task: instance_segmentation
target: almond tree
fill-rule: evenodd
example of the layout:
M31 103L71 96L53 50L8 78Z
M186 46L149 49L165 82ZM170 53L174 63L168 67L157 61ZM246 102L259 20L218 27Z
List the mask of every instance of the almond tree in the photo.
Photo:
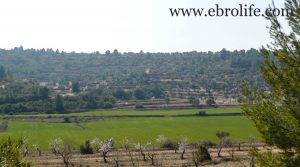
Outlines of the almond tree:
M223 147L226 146L229 141L229 133L227 132L222 131L218 131L216 134L216 135L219 139L220 141L218 145L218 157L221 157L221 152Z
M182 152L180 158L180 159L184 159L184 155L186 151L187 145L188 147L188 143L187 140L188 142L187 138L185 138L181 140L178 144L179 151L180 149Z
M110 138L101 142L101 147L100 149L102 152L104 162L107 163L106 157L108 152L111 151L112 147L113 149L113 138Z
M106 157L108 152L112 150L113 146L113 138L110 138L106 140L102 141L98 138L96 138L91 141L91 145L95 151L96 152L101 152L103 157L104 162L107 163L107 161Z
M134 160L132 152L130 149L130 143L128 138L126 136L123 140L123 146L129 155L130 156L131 164L133 167L136 166Z
M146 146L141 145L143 144L138 143L134 145L136 146L135 147L137 151L139 151L143 158L143 162L144 161L148 160L146 158L146 154L143 152L146 150Z
M49 144L50 150L51 148L52 153L58 156L61 156L66 167L68 167L70 162L71 154L72 153L70 145L66 143L65 144L61 138L57 138L52 140L51 140Z

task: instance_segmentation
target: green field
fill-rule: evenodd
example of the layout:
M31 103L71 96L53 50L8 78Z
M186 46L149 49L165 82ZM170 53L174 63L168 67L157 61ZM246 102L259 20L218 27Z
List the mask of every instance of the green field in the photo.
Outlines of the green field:
M168 110L147 110L121 109L115 109L101 110L82 112L66 114L32 114L28 115L24 114L17 116L51 116L100 116L115 116L120 115L118 116L129 115L164 115L168 116L172 115L189 114L194 114L199 111L206 111L206 113L233 113L240 113L241 111L240 107L228 107L224 108L220 108L200 109L196 109ZM4 116L6 115L1 115Z
M221 130L230 132L230 137L235 140L247 140L251 136L259 137L257 130L253 126L251 122L244 116L215 116L211 117L172 117L150 118L130 118L110 119L86 122L80 122L80 127L74 123L55 123L41 122L9 121L8 129L0 134L2 138L6 136L16 137L23 136L28 137L30 143L37 143L41 145L43 149L47 149L49 141L54 138L60 137L68 141L77 149L85 140L97 137L104 139L112 136L116 141L116 145L120 146L124 137L126 136L130 139L132 143L140 142L144 143L149 142L154 142L158 135L162 134L172 139L188 138L190 142L195 141L206 140L217 141L217 137L215 135L218 130ZM168 110L163 111L159 110L160 111L101 111L78 113L69 115L119 115L123 114L126 115L133 113L134 116L138 113L143 115L160 114L165 114L165 115L194 113L199 110ZM207 113L226 112L240 112L240 108L221 108L217 109L206 109Z

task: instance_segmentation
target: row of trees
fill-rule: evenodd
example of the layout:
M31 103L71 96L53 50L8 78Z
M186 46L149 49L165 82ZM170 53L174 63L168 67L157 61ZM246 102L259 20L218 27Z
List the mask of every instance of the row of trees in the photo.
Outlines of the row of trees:
M123 151L127 153L131 160L131 165L136 167L137 163L133 153L139 153L142 161L150 161L153 166L163 165L157 161L155 148L159 147L165 149L170 149L175 151L180 159L185 159L186 149L192 149L192 162L197 167L204 163L212 160L209 152L208 151L208 147L215 146L218 148L218 157L221 157L221 151L223 147L229 148L234 146L229 138L229 132L220 131L215 134L220 140L219 144L215 144L211 142L205 141L200 143L192 144L188 142L188 139L184 138L178 141L171 140L160 134L154 142L147 142L146 144L136 143L131 143L126 136L122 142ZM34 143L31 148L29 142L28 138L23 138L16 140L9 138L4 138L0 144L1 149L10 152L6 154L0 154L0 164L4 165L5 164L9 166L13 165L20 166L32 166L32 163L24 159L31 151L32 147L32 152L37 152L38 156L42 156L42 153L40 145ZM110 138L103 140L101 140L97 137L92 140L87 140L84 144L80 146L80 150L81 154L94 154L99 153L103 160L102 162L107 163L110 161L115 163L115 166L120 166L119 153L118 155L108 159L108 153L113 151L118 152L117 148L114 145L114 139ZM74 152L70 144L60 138L54 138L49 143L49 148L53 154L62 158L62 161L66 167L75 165L72 160L72 156ZM232 157L233 159L233 152Z

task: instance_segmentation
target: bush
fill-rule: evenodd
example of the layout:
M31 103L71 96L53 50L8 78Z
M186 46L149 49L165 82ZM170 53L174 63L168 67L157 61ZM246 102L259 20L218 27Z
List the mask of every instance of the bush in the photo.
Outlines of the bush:
M113 108L113 104L110 102L105 102L102 108L106 109Z
M69 117L64 117L64 123L71 123L71 121Z
M172 150L177 149L178 149L178 142L170 140L171 139L169 139L165 140L163 143L162 142L160 147L166 149L174 149Z
M201 141L200 144L206 147L213 147L217 145L217 144L209 140L205 140L207 141Z
M3 121L0 125L0 132L2 132L6 131L6 130L8 127L8 123L6 120L4 123Z
M22 167L30 167L34 165L30 162L26 161L22 155L23 139L14 140L10 138L5 138L7 139L2 139L0 143L0 162L1 166L7 166L11 167L15 166Z
M93 154L93 148L92 148L89 140L87 140L84 145L81 145L80 148L80 153L83 154Z
M198 116L206 116L206 111L199 111L195 114Z
M140 103L139 103L137 104L136 105L136 109L143 109L144 107L144 105Z
M192 153L193 161L196 167L197 167L203 163L203 162L210 161L212 160L207 148L204 146L200 145L199 147L198 145L197 151L196 151Z

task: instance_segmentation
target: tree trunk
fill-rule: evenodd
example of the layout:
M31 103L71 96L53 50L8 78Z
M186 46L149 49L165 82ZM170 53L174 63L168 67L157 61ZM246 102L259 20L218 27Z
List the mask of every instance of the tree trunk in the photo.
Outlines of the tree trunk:
M102 153L104 162L107 163L106 157L106 153L104 152Z
M221 157L221 153L222 147L219 147L218 152L218 157Z
M144 154L142 150L141 153L142 157L143 155L143 161L146 161L146 157L145 152Z
M155 166L154 159L154 154L150 154L148 155L151 160L151 165Z
M184 159L185 149L184 149L181 155L181 159Z
M42 154L41 150L39 148L38 150L38 155L41 156Z
M250 166L251 167L255 167L254 162L254 157L251 157Z
M116 167L119 167L119 162L120 161L116 160L115 159Z
M68 167L69 166L69 162L66 157L63 157L63 162L64 160L65 167Z

